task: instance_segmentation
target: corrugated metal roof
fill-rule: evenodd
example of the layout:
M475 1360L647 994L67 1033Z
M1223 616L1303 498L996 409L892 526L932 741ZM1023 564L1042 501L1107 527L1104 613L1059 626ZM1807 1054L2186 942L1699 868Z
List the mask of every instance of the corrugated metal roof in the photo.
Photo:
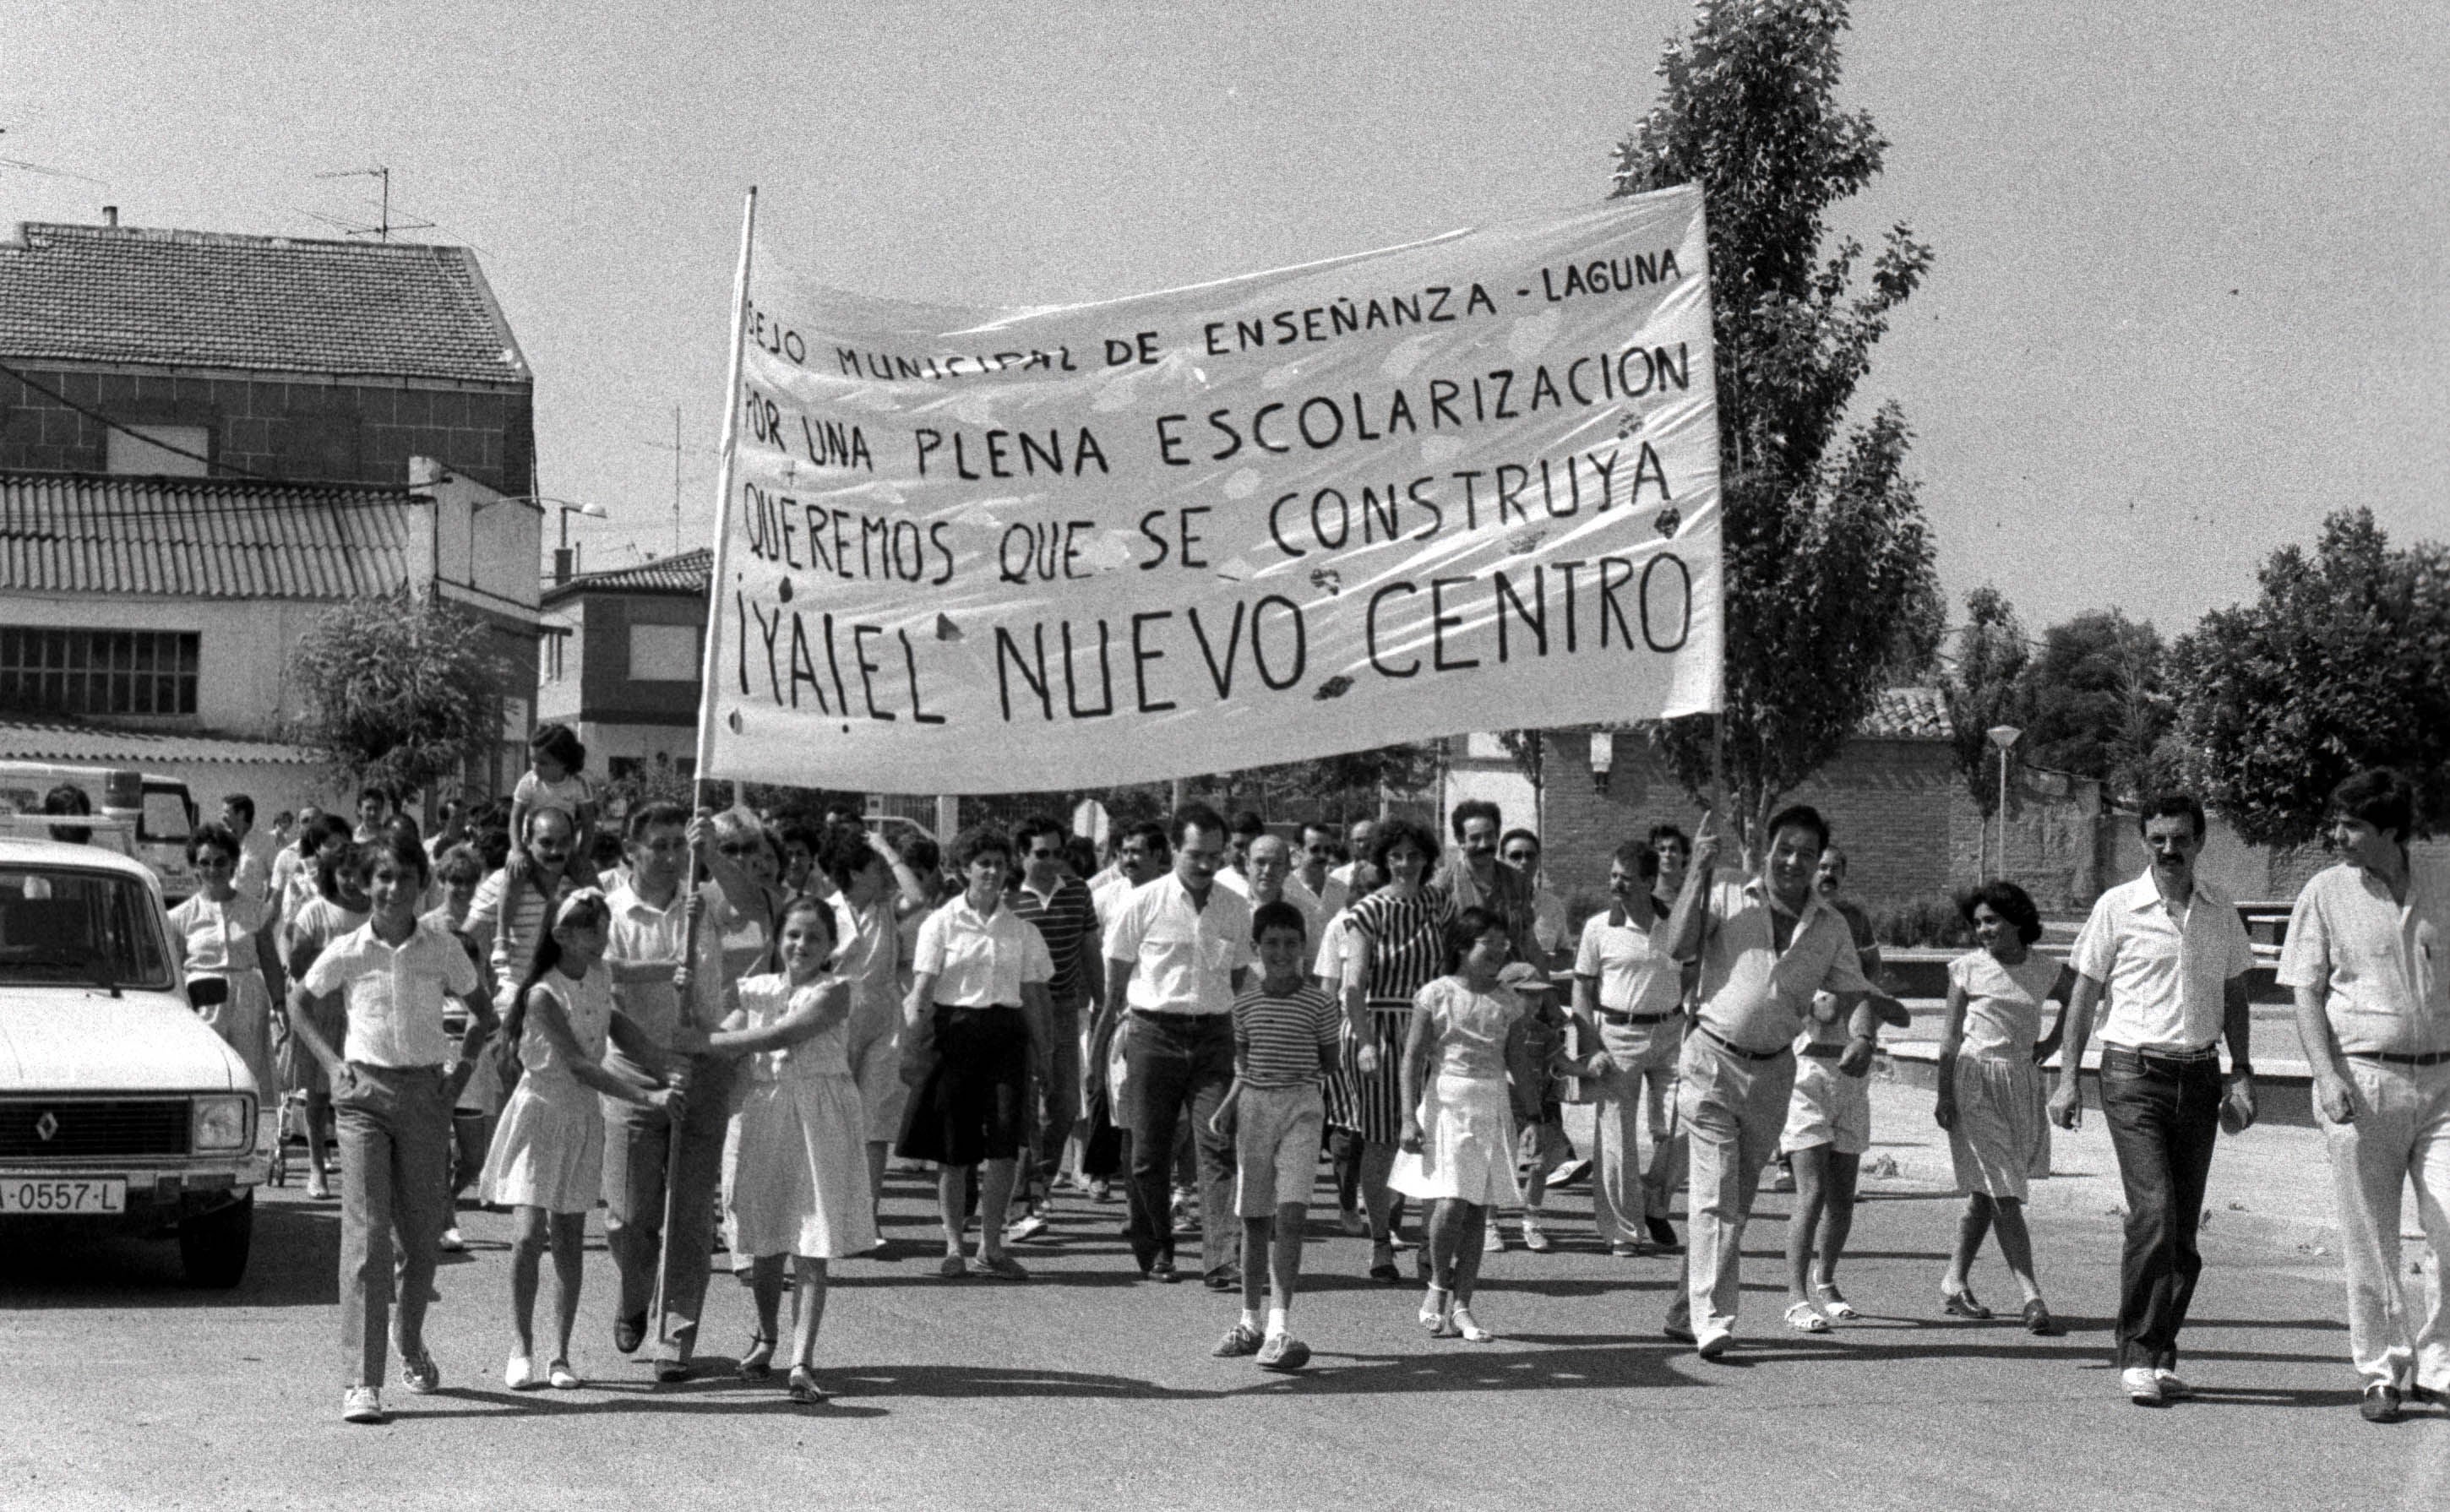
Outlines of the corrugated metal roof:
M411 528L423 512L404 488L198 478L16 473L0 475L0 590L224 598L294 598L334 600L392 591L409 581Z
M132 765L142 767L173 765L260 763L312 766L325 759L306 746L284 743L224 737L116 730L62 723L0 721L0 760L43 761Z
M11 358L503 382L527 381L531 374L475 260L467 248L396 242L338 242L188 231L27 223L20 225L17 243L0 242L0 354Z
M703 596L708 591L711 574L711 550L703 548L632 566L575 575L566 583L547 587L541 602L549 607L587 591L659 592Z

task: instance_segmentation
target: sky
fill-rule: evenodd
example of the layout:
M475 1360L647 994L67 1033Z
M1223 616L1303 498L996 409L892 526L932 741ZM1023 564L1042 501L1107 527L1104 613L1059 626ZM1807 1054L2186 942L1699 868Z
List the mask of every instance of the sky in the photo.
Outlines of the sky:
M874 294L991 304L1113 298L1585 205L1607 194L1612 148L1652 103L1660 43L1690 21L1683 0L954 5L671 0L566 8L443 3L0 4L0 155L50 172L0 165L0 221L97 221L107 203L126 224L318 237L375 221L373 179L318 176L388 165L399 235L475 246L535 374L540 492L609 512L568 521L591 569L708 539L742 194L759 186L761 235L829 283ZM1857 0L1840 99L1873 113L1891 143L1885 175L1837 221L1867 241L1902 221L1937 249L1935 274L1896 320L1857 402L1900 402L1949 598L1994 583L2034 628L2109 606L2181 633L2208 610L2253 597L2258 564L2337 510L2366 505L2398 539L2450 537L2450 7L2379 0L2295 3ZM681 415L679 519L674 516L673 409Z

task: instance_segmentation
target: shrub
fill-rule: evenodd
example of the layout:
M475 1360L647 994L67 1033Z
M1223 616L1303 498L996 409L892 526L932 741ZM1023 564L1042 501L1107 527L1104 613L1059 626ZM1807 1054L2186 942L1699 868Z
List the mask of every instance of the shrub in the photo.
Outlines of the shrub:
M1923 895L1872 913L1874 933L1880 944L1903 947L1945 947L1969 946L1974 942L1971 928L1966 924L1954 897L1935 893Z

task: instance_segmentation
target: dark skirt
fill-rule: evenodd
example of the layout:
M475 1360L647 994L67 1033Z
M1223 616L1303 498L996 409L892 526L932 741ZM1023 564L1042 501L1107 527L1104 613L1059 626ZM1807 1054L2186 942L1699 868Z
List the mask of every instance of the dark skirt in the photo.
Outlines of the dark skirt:
M1017 1156L1024 1147L1027 1133L1028 1030L1021 1009L1008 1006L971 1007L939 1004L933 1009L933 1031L927 1064L909 1103L897 1148L900 1156L958 1167Z

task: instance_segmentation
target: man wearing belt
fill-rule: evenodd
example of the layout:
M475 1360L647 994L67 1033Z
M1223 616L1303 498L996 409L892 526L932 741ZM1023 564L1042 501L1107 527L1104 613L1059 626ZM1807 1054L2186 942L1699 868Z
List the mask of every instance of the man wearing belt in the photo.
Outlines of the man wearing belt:
M2159 1406L2188 1391L2174 1370L2177 1342L2202 1266L2196 1239L2216 1133L2225 1117L2239 1130L2254 1119L2246 975L2253 963L2251 942L2232 902L2194 877L2193 865L2204 843L2206 818L2197 799L2172 792L2152 800L2140 819L2151 863L2146 873L2099 898L2070 959L2079 977L2066 1014L2062 1071L2049 1105L2052 1122L2071 1131L2081 1118L2078 1075L2098 1002L2107 989L2112 1006L2101 1028L2100 1099L2122 1175L2127 1209L2115 1353L2123 1390L2139 1405ZM2226 1037L2232 1064L2224 1094L2218 1044Z
M1227 827L1215 810L1195 804L1176 813L1173 827L1174 870L1134 890L1116 911L1103 941L1109 980L1096 1042L1103 1045L1119 1012L1126 1079L1122 1123L1131 1135L1128 1238L1143 1275L1171 1283L1176 1276L1168 1178L1178 1121L1187 1115L1192 1120L1201 1189L1203 1277L1214 1290L1237 1288L1234 1147L1213 1128L1215 1115L1233 1080L1232 1008L1253 956L1250 905L1215 881L1226 847ZM1102 1056L1091 1072L1102 1079Z
M1696 838L1692 864L1666 926L1671 956L1701 962L1700 1007L1679 1062L1678 1116L1689 1139L1691 1208L1683 1286L1664 1327L1670 1338L1691 1338L1703 1360L1721 1359L1731 1344L1740 1296L1740 1244L1761 1172L1776 1153L1797 1072L1793 1045L1819 991L1831 994L1835 1011L1867 1042L1872 1033L1864 1001L1869 990L1846 921L1817 896L1813 885L1829 828L1815 809L1797 804L1773 815L1765 828L1760 873L1741 882L1711 881L1720 843L1715 811L1706 816Z
M1595 1226L1614 1254L1640 1254L1663 1227L1671 1246L1676 1235L1667 1222L1671 1142L1663 1111L1683 1038L1680 999L1682 968L1668 949L1668 919L1654 908L1650 892L1658 859L1647 844L1629 841L1617 848L1608 878L1612 907L1585 921L1574 964L1573 1010L1580 1026L1579 1043L1599 1048L1609 1069L1597 1080L1593 1143ZM1656 1123L1644 1115L1655 1108L1662 1111Z
M2399 1261L2402 1185L2413 1178L2437 1278L2450 1260L2450 899L2412 872L2408 850L2414 809L2412 786L2397 773L2373 769L2350 777L2334 792L2330 837L2343 861L2311 879L2298 899L2285 938L2278 979L2293 990L2298 1028L2330 1158L2347 1288L2351 1357L2363 1383L2362 1416L2378 1424L2396 1421L2406 1400L2450 1405L2450 1303L2439 1287L2429 1313L2423 1313L2423 1288L2408 1286Z
M720 1179L733 1062L711 1056L690 1056L683 1069L672 1048L685 1018L700 1029L712 1030L724 1017L719 973L710 973L690 993L692 1011L686 1016L675 981L688 936L687 908L681 887L688 850L686 812L674 803L643 805L630 816L624 848L630 878L610 897L608 964L616 1011L604 1067L642 1090L662 1086L667 1069L687 1094L676 1149L666 1111L610 1097L601 1098L606 1137L602 1170L606 1245L618 1277L613 1344L625 1355L639 1348L651 1321L660 1321L669 1370L682 1371L690 1355L709 1279L708 1233ZM663 1224L667 1180L671 1181L675 1243L667 1246ZM658 1266L663 1268L664 1319L650 1320Z

